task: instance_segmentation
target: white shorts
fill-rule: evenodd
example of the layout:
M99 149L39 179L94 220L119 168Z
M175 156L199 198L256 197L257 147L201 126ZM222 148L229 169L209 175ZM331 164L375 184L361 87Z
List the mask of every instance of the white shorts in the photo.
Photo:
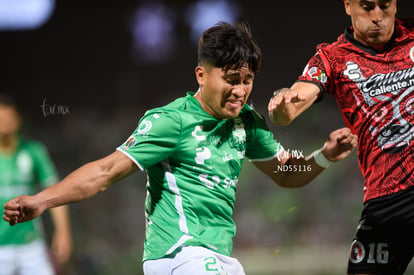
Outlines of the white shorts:
M193 274L202 275L245 275L243 268L238 260L234 258L217 253L207 248L190 246L191 247L185 247L173 258L163 258L155 260L149 260L145 261L143 267L145 275L195 275Z
M53 269L46 245L41 241L36 241L28 244L18 245L10 245L0 246L0 275L54 275L55 273Z

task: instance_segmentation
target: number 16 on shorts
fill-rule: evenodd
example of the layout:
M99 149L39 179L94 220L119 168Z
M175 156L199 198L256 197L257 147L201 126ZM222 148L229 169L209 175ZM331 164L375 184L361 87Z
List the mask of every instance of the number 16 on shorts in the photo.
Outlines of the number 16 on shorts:
M367 258L367 263L372 264L387 264L389 260L389 252L387 243L369 243L367 248L359 241L356 240L352 243L350 255L350 260L352 263L357 264L363 261Z

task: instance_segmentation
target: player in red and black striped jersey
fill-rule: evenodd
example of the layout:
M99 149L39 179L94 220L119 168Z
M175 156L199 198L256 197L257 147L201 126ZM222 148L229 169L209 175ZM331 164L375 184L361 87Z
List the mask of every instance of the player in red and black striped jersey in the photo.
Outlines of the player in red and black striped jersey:
M355 239L352 245L347 274L402 274L413 257L414 207L414 47L414 18L396 19L396 0L344 0L346 13L351 16L352 26L333 43L326 43L318 45L316 53L309 61L298 81L289 88L277 90L269 103L269 116L276 125L287 125L326 93L334 96L341 111L345 123L358 137L358 158L364 180L364 208Z

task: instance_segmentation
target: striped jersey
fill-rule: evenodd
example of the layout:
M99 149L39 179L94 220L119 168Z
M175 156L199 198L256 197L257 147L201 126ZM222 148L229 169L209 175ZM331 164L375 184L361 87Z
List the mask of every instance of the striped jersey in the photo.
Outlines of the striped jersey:
M309 61L299 81L310 81L320 86L321 90L335 97L345 122L358 136L358 159L364 179L364 201L398 192L414 185L414 150L413 146L414 126L414 18L409 18L402 20L396 20L394 35L383 52L379 52L362 44L354 39L352 27L348 29L333 44L322 44L318 46L317 52Z

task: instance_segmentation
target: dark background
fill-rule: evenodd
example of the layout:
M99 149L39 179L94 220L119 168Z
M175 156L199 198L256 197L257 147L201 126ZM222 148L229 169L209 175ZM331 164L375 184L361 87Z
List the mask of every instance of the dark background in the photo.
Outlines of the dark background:
M37 30L0 32L0 91L12 94L17 100L25 121L22 133L43 142L47 147L62 177L86 162L102 157L114 151L134 130L139 119L147 109L163 105L175 98L197 89L194 73L196 62L196 48L190 37L189 28L184 19L184 10L194 1L167 1L163 3L175 12L176 18L174 25L176 44L172 55L168 61L159 63L141 62L134 53L130 23L134 9L140 5L140 1L127 0L114 2L68 0L57 1L54 13L48 22ZM302 246L335 246L349 243L357 223L362 203L362 181L355 152L347 160L333 165L312 184L302 189L288 190L278 187L256 172L248 162L240 180L235 216L238 228L235 244L235 252L261 248L279 251L281 247ZM262 69L255 81L251 102L260 113L267 115L266 107L273 90L290 85L301 73L308 59L313 55L316 45L321 42L332 42L351 23L340 0L316 0L312 1L238 1L240 8L239 18L249 22L264 55ZM127 179L94 198L71 206L75 250L71 263L66 269L68 274L139 274L144 235L144 221L145 175L141 173ZM336 103L326 96L324 100L286 127L270 126L278 140L287 148L303 151L307 155L320 146L330 131L343 126ZM398 16L411 16L414 5L413 0L399 0ZM44 106L54 107L55 113L44 113Z

